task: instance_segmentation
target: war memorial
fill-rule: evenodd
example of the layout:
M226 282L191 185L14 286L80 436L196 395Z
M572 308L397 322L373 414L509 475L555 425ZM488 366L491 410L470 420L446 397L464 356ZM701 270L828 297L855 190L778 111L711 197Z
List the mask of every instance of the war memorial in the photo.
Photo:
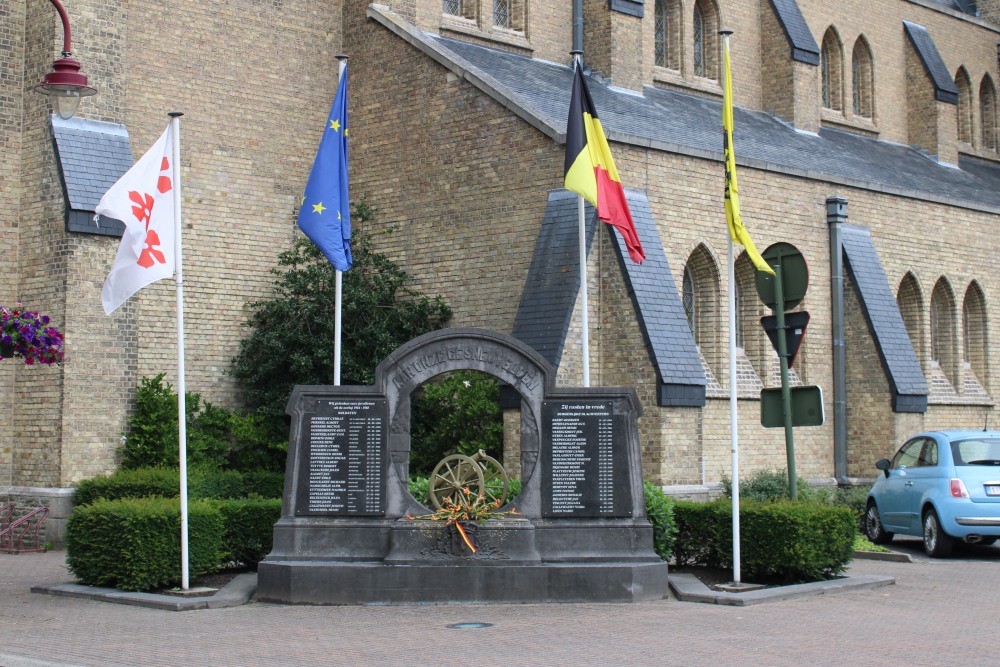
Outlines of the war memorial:
M641 410L633 388L557 388L553 368L531 348L505 334L475 329L447 329L426 334L402 346L378 366L374 386L297 386L288 404L292 425L281 518L274 528L274 549L258 567L258 594L260 600L289 603L342 604L489 602L627 602L662 598L667 590L667 564L653 552L652 529L645 515L637 423ZM451 523L420 518L430 511L408 494L407 485L410 448L410 393L438 374L464 369L492 374L518 394L521 404L520 458L523 486L520 494L487 521L466 523L470 542L457 538ZM481 475L468 467L458 470L474 490L481 490Z

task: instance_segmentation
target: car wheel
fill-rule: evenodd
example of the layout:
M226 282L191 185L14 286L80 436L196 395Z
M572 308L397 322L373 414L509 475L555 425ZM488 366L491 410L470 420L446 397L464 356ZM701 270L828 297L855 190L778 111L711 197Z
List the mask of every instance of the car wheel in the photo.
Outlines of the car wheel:
M867 539L873 543L878 545L887 544L893 539L893 533L886 531L883 526L877 507L874 501L869 501L865 515L865 531Z
M948 556L951 552L955 541L941 529L939 520L934 509L928 509L923 517L923 536L925 552L932 557L943 557Z

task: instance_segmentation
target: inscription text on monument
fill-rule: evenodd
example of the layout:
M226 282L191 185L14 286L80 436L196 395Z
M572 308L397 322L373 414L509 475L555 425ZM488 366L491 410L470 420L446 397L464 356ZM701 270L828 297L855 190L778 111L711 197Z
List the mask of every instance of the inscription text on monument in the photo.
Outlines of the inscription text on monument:
M387 401L383 399L326 399L317 401L314 411L303 414L304 454L300 460L296 515L326 515L377 516L385 514L385 478L387 459Z

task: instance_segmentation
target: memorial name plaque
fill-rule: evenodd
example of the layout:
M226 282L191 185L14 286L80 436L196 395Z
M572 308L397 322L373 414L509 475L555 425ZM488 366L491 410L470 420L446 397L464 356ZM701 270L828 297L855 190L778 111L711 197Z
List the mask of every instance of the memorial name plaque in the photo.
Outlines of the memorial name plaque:
M387 432L388 408L386 399L324 399L316 401L314 410L303 414L302 435L305 446L300 461L298 490L296 500L296 515L380 516L386 514L385 479L387 460Z
M614 413L612 401L572 401L546 402L542 406L542 416L545 432L542 439L543 455L542 515L546 517L628 517L632 516L628 491L627 426L626 416Z

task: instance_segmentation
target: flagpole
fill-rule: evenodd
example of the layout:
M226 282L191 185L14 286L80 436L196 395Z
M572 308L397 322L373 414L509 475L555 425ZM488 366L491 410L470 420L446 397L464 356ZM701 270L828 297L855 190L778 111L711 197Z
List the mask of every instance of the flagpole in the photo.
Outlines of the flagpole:
M342 326L342 294L343 272L339 270L335 270L335 324L334 347L334 385L338 387L341 383ZM346 70L348 55L338 54L337 56L339 68L338 73L338 85ZM345 204L350 208L350 201ZM341 206L345 205L342 201Z
M740 517L738 422L737 375L736 364L736 328L737 324L734 245L727 226L728 301L729 321L729 377L730 399L730 437L732 468L731 488L732 508L733 576L733 582L738 585L741 581ZM728 63L729 53L729 38L733 31L723 29L719 34L723 36L725 55ZM727 79L724 83L728 91L731 84ZM729 76L728 66L725 75Z
M731 237L728 241L727 261L728 269L729 355L730 415L732 475L731 493L732 503L733 580L736 585L740 583L741 560L740 545L740 505L738 427L737 377L736 360L736 331L737 319L735 309L735 283L734 248Z
M179 125L182 112L170 112L172 131L172 165L175 237L175 274L177 318L178 392L179 471L180 483L181 547L181 590L189 590L189 566L188 505L186 446L186 395L183 305L182 234L180 157Z
M584 197L578 193L578 251L580 267L580 278L581 282L580 295L582 304L581 315L581 345L582 367L582 387L590 387L589 336L589 317L588 306L589 302L587 272L586 233L585 224L585 210ZM583 52L575 50L571 52L574 58L574 67L583 67L582 57Z

